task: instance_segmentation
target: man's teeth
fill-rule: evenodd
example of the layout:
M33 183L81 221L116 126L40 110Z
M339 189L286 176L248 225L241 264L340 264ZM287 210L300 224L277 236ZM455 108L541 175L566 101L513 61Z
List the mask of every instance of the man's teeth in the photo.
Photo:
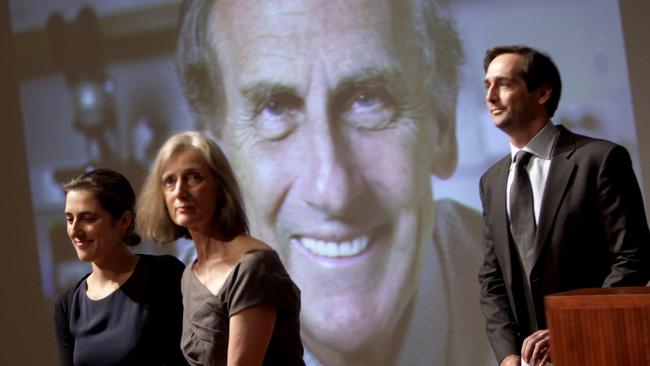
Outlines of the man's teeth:
M312 253L319 256L332 257L349 257L357 255L363 252L368 246L368 239L366 236L362 236L351 241L339 242L329 242L311 238L303 237L300 241L303 247L307 248Z

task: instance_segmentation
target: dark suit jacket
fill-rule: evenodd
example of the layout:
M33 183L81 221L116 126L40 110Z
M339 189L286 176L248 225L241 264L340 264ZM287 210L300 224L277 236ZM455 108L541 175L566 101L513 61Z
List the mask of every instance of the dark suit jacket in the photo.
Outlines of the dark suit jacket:
M560 133L553 153L539 216L535 244L535 263L528 278L540 329L546 328L544 313L543 296L553 293L579 288L644 285L648 282L650 265L648 261L650 238L640 190L634 174L628 152L622 147L611 142L577 135L559 125ZM506 208L507 178L511 159L509 154L489 169L480 180L480 192L483 208L486 255L479 276L481 291L481 307L486 320L487 335L499 362L509 354L519 354L523 340L533 331L524 317L526 305L520 286L523 277L518 265L513 265L512 257L516 252L511 239Z

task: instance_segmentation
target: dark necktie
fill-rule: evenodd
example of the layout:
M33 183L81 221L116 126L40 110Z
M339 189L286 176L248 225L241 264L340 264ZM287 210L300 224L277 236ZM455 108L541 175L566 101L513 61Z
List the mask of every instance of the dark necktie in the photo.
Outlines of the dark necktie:
M510 190L510 223L512 236L519 251L523 266L526 272L526 278L530 273L532 262L536 225L534 214L533 197L531 184L526 167L533 154L522 150L515 155L515 175Z

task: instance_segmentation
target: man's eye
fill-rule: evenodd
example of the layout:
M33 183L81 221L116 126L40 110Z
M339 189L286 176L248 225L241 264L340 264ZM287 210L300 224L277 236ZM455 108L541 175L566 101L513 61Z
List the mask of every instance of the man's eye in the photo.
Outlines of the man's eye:
M260 112L268 117L279 117L288 112L289 108L287 105L279 101L274 101L274 100L266 103L262 108Z
M256 113L256 117L277 119L278 118L285 118L286 116L296 112L302 105L300 99L292 95L279 94L270 96L259 103Z
M289 95L277 95L268 98L261 103L256 112L254 118L254 125L257 132L263 138L269 140L278 140L287 136L296 126L300 117L302 108L302 103L299 98Z
M351 108L359 110L364 109L379 108L383 106L383 100L381 96L375 93L363 92L356 95L356 96L351 104Z
M392 99L383 89L375 89L373 90L366 90L360 91L354 94L342 116L344 121L348 124L356 128L370 130L379 130L388 128L395 118L396 110Z

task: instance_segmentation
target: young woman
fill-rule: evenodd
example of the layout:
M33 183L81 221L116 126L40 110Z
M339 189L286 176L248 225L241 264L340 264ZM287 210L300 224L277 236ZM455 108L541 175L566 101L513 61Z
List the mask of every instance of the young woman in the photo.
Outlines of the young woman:
M138 255L131 253L128 247L140 243L140 238L134 231L135 205L135 195L131 186L125 177L114 171L102 169L81 174L64 185L66 196L65 216L67 223L67 232L80 260L91 263L92 271L81 279L77 285L60 296L55 305L55 326L60 365L186 365L179 346L182 324L182 300L180 290L180 281L184 267L182 262L171 256Z
M250 236L239 187L229 163L215 142L198 132L187 132L173 135L161 148L145 182L138 209L138 224L143 233L157 242L168 242L181 237L192 238L197 252L197 260L187 266L183 275L182 286L184 311L181 347L186 358L193 365L303 365L303 349L299 331L300 292L285 270L277 254L266 244Z

